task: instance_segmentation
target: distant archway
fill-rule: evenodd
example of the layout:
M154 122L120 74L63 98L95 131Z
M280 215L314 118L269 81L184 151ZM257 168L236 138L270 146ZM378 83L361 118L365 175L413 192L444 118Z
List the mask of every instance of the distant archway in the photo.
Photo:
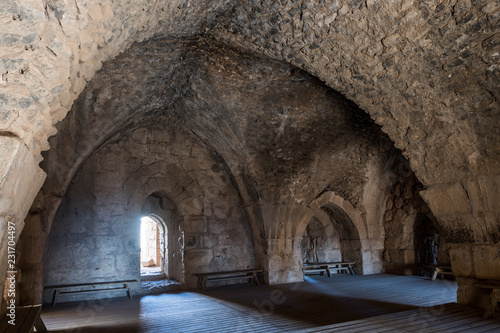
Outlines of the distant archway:
M328 203L321 208L327 215L329 219L339 236L341 255L341 261L346 262L355 262L356 264L354 269L358 273L362 273L363 261L362 248L359 233L356 227L350 218L344 210L338 206L332 203Z
M338 261L355 263L354 269L356 273L361 274L364 272L363 261L363 252L362 245L358 230L346 212L340 207L332 203L327 203L316 211L315 215L311 217L309 221L302 232L300 245L303 263L312 262L334 262Z
M332 223L328 223L324 224L323 221L314 216L307 226L303 236L301 244L303 263L314 263L332 261L342 261L342 256L340 246L340 241L339 236Z

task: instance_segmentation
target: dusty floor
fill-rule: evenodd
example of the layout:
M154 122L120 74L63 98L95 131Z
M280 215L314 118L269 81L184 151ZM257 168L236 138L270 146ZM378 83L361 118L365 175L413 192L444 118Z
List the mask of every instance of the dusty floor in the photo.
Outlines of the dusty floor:
M456 283L446 280L432 281L424 277L390 275L386 274L362 276L358 275L352 276L339 274L331 278L318 276L307 277L305 282L271 286L237 285L208 289L204 291L188 291L123 299L104 300L97 302L61 303L55 308L43 309L42 317L50 332L317 332L344 331L387 332L396 331L400 332L421 331L456 332L462 330L466 332L500 331L500 317L487 321L482 319L482 309L456 305Z

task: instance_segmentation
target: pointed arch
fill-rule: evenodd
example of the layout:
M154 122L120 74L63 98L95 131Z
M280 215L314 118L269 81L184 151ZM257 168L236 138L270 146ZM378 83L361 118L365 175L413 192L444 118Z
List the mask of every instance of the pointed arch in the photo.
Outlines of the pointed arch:
M378 258L380 249L372 249L372 243L369 238L366 218L364 213L338 195L331 191L328 191L323 193L309 204L304 214L295 231L296 239L294 246L294 254L301 257L301 248L300 246L302 238L308 225L313 218L320 220L323 225L332 225L339 234L342 256L342 261L355 261L356 265L355 269L357 273L366 274L382 272L382 263Z

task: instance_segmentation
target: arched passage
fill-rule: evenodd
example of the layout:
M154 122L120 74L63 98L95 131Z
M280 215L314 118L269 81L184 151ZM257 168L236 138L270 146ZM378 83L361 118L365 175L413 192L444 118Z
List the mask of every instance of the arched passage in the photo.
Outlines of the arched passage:
M163 228L159 221L162 219L156 218L152 215L141 217L140 240L140 244L141 252L140 261L141 279L153 275L159 275L164 276L165 262L165 255L167 253L168 244L165 243L165 234L166 228Z
M337 232L339 239L341 256L341 260L346 261L352 261L356 262L355 271L359 274L371 274L383 272L382 250L379 245L383 241L378 236L381 229L381 225L370 225L371 231L373 235L369 237L366 215L360 208L354 207L351 203L332 191L326 191L320 195L309 204L295 230L296 240L294 244L294 253L300 264L303 262L301 245L303 237L310 222L314 218L318 219L325 226L330 226L335 231L327 231L327 234Z
M349 262L355 262L356 266L354 268L357 273L362 273L363 261L363 257L361 249L361 243L359 233L357 229L345 211L344 211L338 206L332 203L331 202L321 208L327 215L339 235L340 245L342 257L342 261Z
M307 247L307 253L309 256L304 259L310 262L332 262L336 261L355 262L355 270L358 274L363 273L363 255L362 246L358 230L348 215L342 208L335 204L330 202L319 208L307 224L303 233L301 245L303 254Z
M158 228L158 234L159 260L154 260L166 277L173 280L182 281L183 277L184 263L182 259L183 243L183 237L179 228L180 219L176 207L168 197L163 192L155 192L147 197L141 209L141 214L149 218L157 224ZM142 253L141 255L141 265L137 265L138 268L142 266ZM143 236L139 233L138 237ZM140 224L142 219L138 220Z
M341 261L340 241L339 236L332 223L323 224L323 220L318 219L317 217L313 217L307 226L303 236L301 245L302 251L302 258L304 263L314 263L332 261Z
M414 243L415 255L416 273L420 275L431 276L433 272L429 266L438 264L440 236L438 230L430 218L423 214L418 214L415 220L414 227Z

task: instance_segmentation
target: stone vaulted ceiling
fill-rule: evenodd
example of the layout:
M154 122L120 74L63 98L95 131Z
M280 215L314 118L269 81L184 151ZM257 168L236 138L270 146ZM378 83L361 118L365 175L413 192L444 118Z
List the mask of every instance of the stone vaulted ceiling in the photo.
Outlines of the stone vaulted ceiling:
M2 171L1 185L8 189L22 183L25 188L9 195L22 203L0 213L23 220L45 176L36 166L41 163L48 176L36 205L48 207L52 219L64 193L81 164L101 146L142 125L160 122L178 125L198 139L217 158L223 160L244 202L272 197L276 203L287 199L310 201L323 190L333 190L355 204L360 200L359 189L366 184L361 166L371 151L394 152L391 142L403 153L423 187L420 193L444 229L458 241L496 244L500 239L498 189L500 185L500 63L500 1L473 0L415 1L380 0L244 1L200 1L180 0L160 1L26 0L5 2L0 10L3 35L0 41L0 132L5 140L17 140L26 152L24 161L33 161L27 177L12 171L11 184L2 175L28 162L8 161ZM338 178L313 180L303 177L312 169L339 164ZM323 112L334 99L339 106L334 113ZM356 143L358 156L342 149ZM16 178L36 185L31 189ZM263 187L261 179L273 179ZM302 112L310 104L310 111Z

